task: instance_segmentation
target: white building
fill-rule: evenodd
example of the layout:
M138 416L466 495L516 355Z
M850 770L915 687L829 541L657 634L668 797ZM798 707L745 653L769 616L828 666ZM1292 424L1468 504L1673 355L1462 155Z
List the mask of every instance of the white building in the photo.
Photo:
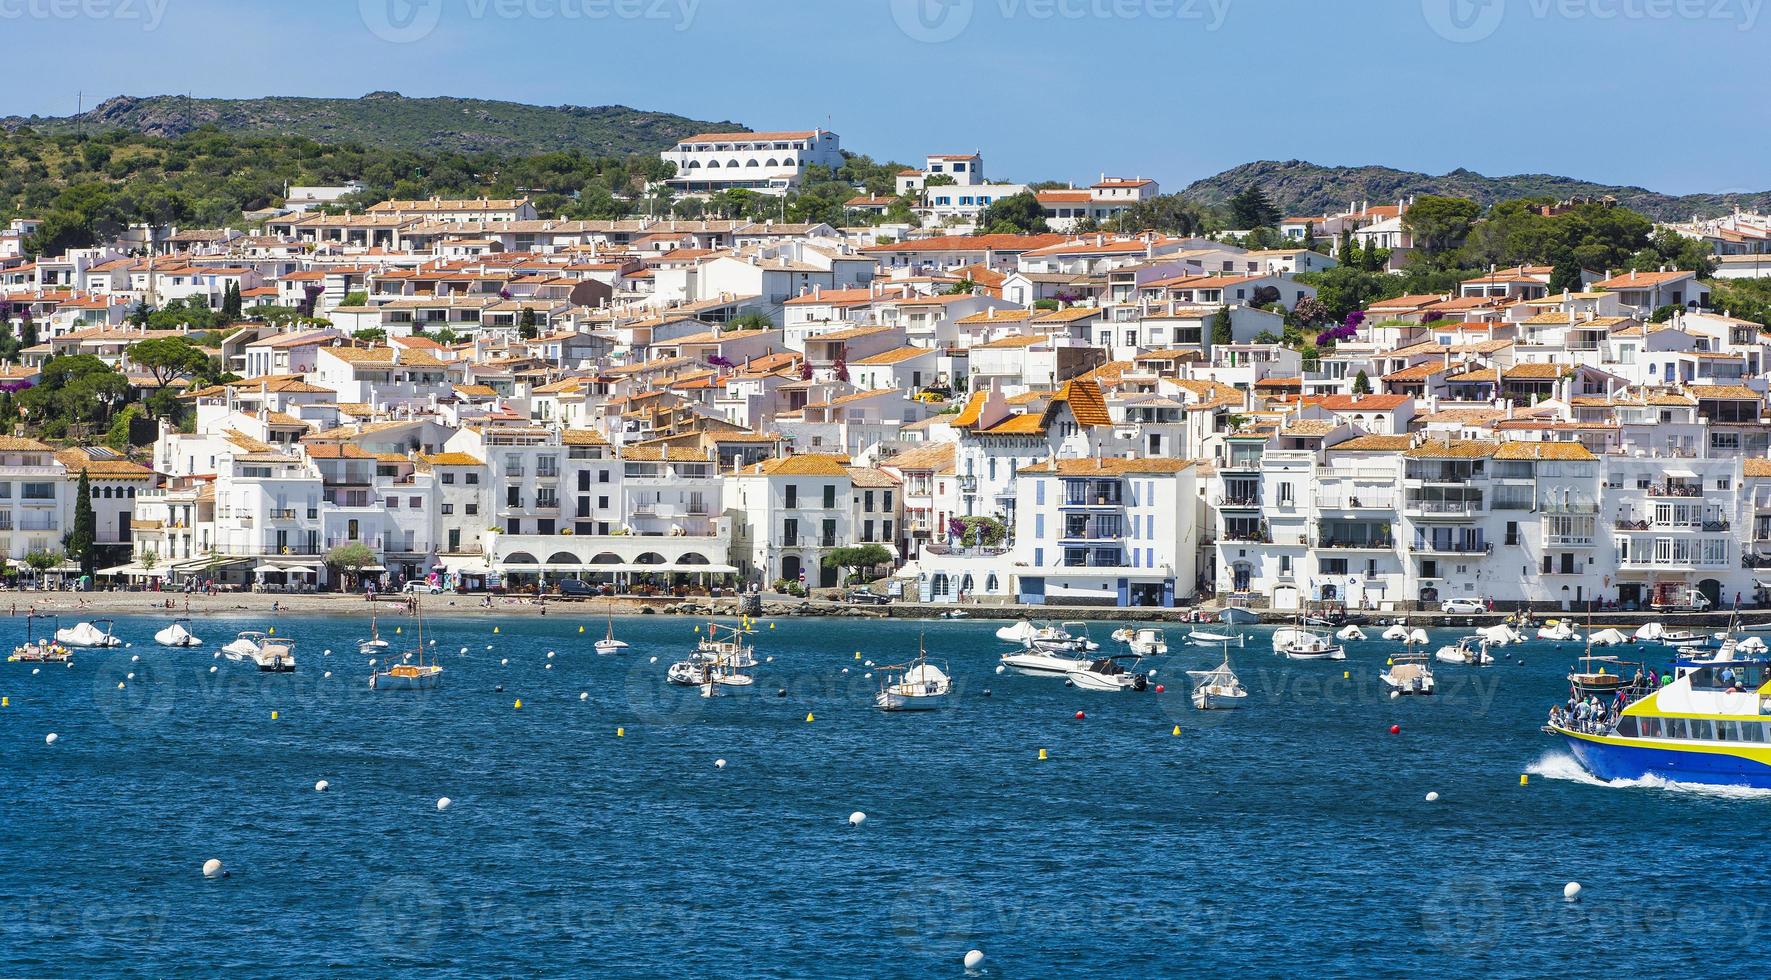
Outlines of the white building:
M680 193L703 195L738 189L779 196L798 186L809 166L817 165L835 169L843 165L838 134L823 130L809 131L701 134L679 141L675 147L660 154L664 161L675 165L678 173L667 182Z

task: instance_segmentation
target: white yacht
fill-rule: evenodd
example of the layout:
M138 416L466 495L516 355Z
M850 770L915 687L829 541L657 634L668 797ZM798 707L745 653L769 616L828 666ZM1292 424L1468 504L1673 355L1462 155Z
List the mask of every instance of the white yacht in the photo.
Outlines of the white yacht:
M1168 651L1165 634L1162 630L1153 628L1123 628L1110 635L1112 639L1125 645L1130 653L1140 656L1166 655Z
M1120 656L1084 661L1065 675L1072 685L1083 690L1118 692L1125 691L1144 691L1148 685L1147 674L1129 669L1119 661L1132 660L1134 668L1140 658L1129 656Z
M1433 657L1440 662L1472 666L1492 666L1496 659L1489 653L1490 641L1481 636L1462 637L1455 645L1441 646Z
M1073 654L1024 649L1003 654L1000 659L1002 665L1021 674L1036 676L1065 676L1072 670L1088 662L1084 659Z
M1200 630L1194 630L1188 633L1188 639L1191 645L1203 647L1220 647L1226 644L1234 645L1240 647L1245 645L1245 636L1241 634L1229 635Z

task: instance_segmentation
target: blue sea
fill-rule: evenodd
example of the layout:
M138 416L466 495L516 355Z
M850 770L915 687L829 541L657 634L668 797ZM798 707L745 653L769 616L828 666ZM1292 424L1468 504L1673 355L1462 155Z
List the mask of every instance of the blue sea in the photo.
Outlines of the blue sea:
M1173 654L1151 662L1164 694L1083 693L1054 680L995 673L998 622L758 621L759 691L709 702L663 682L664 668L694 645L694 621L658 615L616 620L630 654L595 657L600 618L558 610L542 619L428 620L447 683L434 693L371 693L364 620L289 617L197 620L203 650L164 650L150 639L165 619L119 619L129 649L79 652L73 667L0 664L0 975L238 975L963 976L966 951L985 952L978 976L1368 975L1766 974L1761 835L1771 812L1767 793L1593 782L1538 729L1578 649L1539 642L1508 648L1506 665L1480 670L1439 665L1440 697L1390 700L1375 680L1393 643L1354 643L1348 663L1287 664L1257 629L1233 661L1252 694L1241 712L1192 711L1183 670L1214 666L1218 653L1181 645L1186 627L1168 627ZM939 714L887 716L873 708L871 667L914 657L919 636L956 677L956 702ZM266 676L211 655L239 630L272 626L298 640L298 673ZM382 620L383 635L401 644L415 640L410 620ZM0 621L7 651L24 636L20 618ZM225 862L225 880L201 875L209 858ZM1584 884L1579 903L1562 899L1568 881ZM1090 627L1105 645L1113 624Z

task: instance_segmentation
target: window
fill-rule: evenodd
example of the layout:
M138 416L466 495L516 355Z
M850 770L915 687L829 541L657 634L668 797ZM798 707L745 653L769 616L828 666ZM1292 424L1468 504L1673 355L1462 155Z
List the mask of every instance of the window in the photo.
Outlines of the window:
M444 515L452 515L454 512L454 505L449 503L445 503L441 505L441 513Z
M408 500L408 507L411 509L421 509L423 506L423 499L419 497L410 497Z
M441 483L444 485L454 485L456 481L454 473L445 473L441 475Z
M468 485L476 485L480 482L478 473L469 472L465 476L465 483Z
M465 514L470 516L478 514L478 507L477 503L467 503L465 506Z
M790 509L798 507L798 497L797 486L789 484L784 489L784 506Z

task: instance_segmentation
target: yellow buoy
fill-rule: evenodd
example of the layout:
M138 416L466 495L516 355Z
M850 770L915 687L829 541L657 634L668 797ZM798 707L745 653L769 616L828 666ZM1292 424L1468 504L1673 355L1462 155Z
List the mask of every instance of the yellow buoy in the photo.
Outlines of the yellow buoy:
M1520 786L1528 786L1528 774L1521 774L1519 782Z
M1176 725L1173 727L1172 734L1173 736L1177 736L1181 735L1181 731L1180 726Z
M396 626L396 635L403 633L403 627Z
M815 719L813 713L809 712L804 720L808 723L812 723Z
M857 661L861 659L861 654L859 651L855 651L854 657Z
M268 635L275 635L276 631L274 626L269 629L267 636Z
M496 634L500 633L500 627L496 626L495 626L493 631L495 635Z
M1040 761L1044 761L1048 760L1048 754L1047 749L1041 748L1039 751L1038 758Z
M582 624L578 627L578 631L581 635L585 632L585 628Z
M1386 666L1393 666L1393 659L1386 659Z
M1343 671L1343 679L1350 679L1350 671Z
M276 720L280 717L278 711L274 710L270 714L271 720Z
M5 697L0 697L0 707L9 707L9 698Z
M522 709L522 701L518 698L514 703L514 708L518 710Z
M771 622L769 625L769 629L771 630L775 629L775 624Z
M617 737L624 737L624 727L618 727L616 733Z

